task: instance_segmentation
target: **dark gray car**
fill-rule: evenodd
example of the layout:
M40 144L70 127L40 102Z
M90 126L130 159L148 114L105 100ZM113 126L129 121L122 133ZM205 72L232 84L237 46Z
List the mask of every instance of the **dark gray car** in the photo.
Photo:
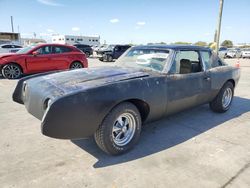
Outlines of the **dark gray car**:
M76 139L89 137L94 135L96 142L101 149L106 152L113 155L120 154L130 149L135 145L139 138L142 124L144 124L195 106L209 103L212 110L219 113L227 111L230 107L234 93L234 89L238 82L240 76L240 72L238 68L228 66L208 48L193 46L139 46L133 47L121 56L113 67L103 67L84 69L39 75L35 75L21 79L18 83L13 95L13 100L19 103L24 104L29 113L38 118L42 122L41 129L43 134L54 138L67 139Z

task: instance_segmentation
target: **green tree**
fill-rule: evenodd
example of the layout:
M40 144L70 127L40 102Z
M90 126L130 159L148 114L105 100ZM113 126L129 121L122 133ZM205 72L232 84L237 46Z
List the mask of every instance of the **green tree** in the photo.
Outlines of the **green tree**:
M180 41L178 42L173 43L175 44L188 45L193 44L188 42L182 42Z
M221 46L229 48L233 47L233 42L230 40L224 40L221 44Z
M207 43L202 41L197 41L199 42L194 43L194 45L201 46L207 46L208 44Z

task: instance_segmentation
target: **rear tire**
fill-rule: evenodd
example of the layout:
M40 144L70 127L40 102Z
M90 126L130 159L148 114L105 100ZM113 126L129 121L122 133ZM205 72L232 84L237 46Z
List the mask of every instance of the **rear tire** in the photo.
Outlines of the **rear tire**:
M16 64L12 63L5 65L2 69L2 74L4 78L11 79L16 79L20 78L22 74L22 70L20 66Z
M94 137L97 144L103 151L111 155L118 155L123 153L131 149L138 141L140 136L141 128L141 117L139 112L137 108L133 104L128 102L125 102L118 105L110 111L108 115L104 119L102 123L98 129L95 133Z
M108 61L107 55L105 54L103 54L103 61L106 62Z
M220 91L213 101L209 103L210 107L214 112L223 113L227 111L230 107L233 99L234 93L234 87L232 83L228 81L224 85L221 89Z
M77 69L84 68L81 62L76 61L72 63L71 62L70 69Z
M111 55L107 55L107 62L112 62L113 61L113 57Z

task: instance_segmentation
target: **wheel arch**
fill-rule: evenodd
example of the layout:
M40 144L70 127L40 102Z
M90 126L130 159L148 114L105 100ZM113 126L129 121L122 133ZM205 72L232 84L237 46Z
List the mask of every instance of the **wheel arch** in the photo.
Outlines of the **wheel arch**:
M74 60L70 63L69 67L71 67L72 64L78 62L76 63L81 63L83 67L84 68L85 68L84 63L82 61L78 60Z
M147 118L149 114L150 110L149 104L146 102L140 99L136 99L137 98L133 99L128 99L121 101L114 106L113 105L112 109L116 107L118 105L125 102L129 102L136 106L136 107L138 110L141 116L142 122L146 122L145 121Z
M227 80L225 83L230 82L232 83L234 88L235 88L235 81L232 79Z
M21 65L16 62L7 62L9 63L4 63L6 64L2 65L2 68L7 65L12 64L14 64L17 65L21 70L23 74L25 69L21 66Z

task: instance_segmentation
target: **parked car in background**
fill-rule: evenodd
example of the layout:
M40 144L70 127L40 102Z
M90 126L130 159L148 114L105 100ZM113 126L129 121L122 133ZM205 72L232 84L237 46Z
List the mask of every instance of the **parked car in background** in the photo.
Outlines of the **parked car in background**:
M104 44L106 45L101 45L98 49L97 47L96 54L98 55L102 55L104 51L111 49L115 46L111 44L112 45L108 45Z
M229 58L239 58L241 55L241 51L238 49L234 49L232 50L228 50L227 54L226 52L226 57Z
M87 58L88 57L91 55L93 55L93 48L92 50L91 46L83 44L75 44L72 46L74 46L86 54Z
M101 61L111 62L115 59L118 59L125 51L131 47L130 45L114 45L110 47L105 50L104 49L101 53L101 57L98 59Z
M0 55L0 71L4 77L10 79L14 79L19 78L23 74L27 74L59 70L69 69L84 68L88 67L88 62L85 54L75 47L66 45L54 44L41 44L43 45L31 46L27 47L20 50L17 53Z
M0 45L0 53L14 53L21 49L22 47L23 46L12 44L4 44Z
M225 47L221 47L220 49L219 47L218 55L219 53L219 57L224 58L226 57L228 49Z
M142 125L193 107L204 104L209 103L211 110L220 113L226 112L230 108L234 94L234 90L239 80L240 74L239 68L227 66L221 59L208 48L196 46L159 46L137 46L130 49L121 57L117 61L114 66L100 67L55 73L48 73L48 75L26 77L19 81L13 94L13 100L18 103L24 104L29 113L41 120L41 130L44 135L54 138L65 139L79 139L94 136L97 145L105 152L112 155L117 155L126 152L130 149L138 142L141 132Z
M244 58L250 58L250 49L242 49L241 53L241 57Z

